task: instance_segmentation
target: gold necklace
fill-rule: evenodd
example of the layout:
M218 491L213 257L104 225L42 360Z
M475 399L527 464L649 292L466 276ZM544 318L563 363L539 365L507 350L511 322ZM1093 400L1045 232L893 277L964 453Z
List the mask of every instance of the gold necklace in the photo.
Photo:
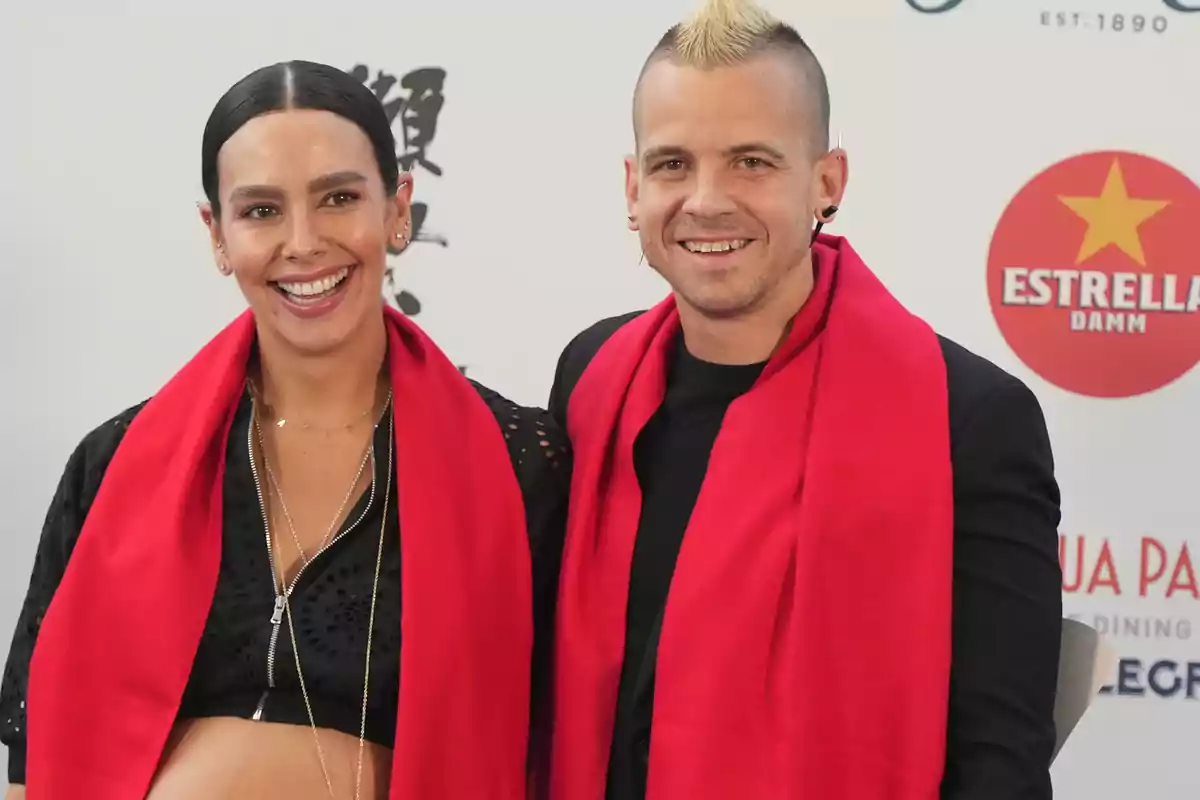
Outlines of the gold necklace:
M278 500L302 563L307 566L309 559L302 545L284 499L281 487L266 457L266 449L261 427L256 423L260 437L260 443L263 453L263 463L272 489ZM323 550L338 527L342 514L361 478L363 472L372 455L373 445L373 434L366 447L357 472L347 491L324 536L317 547L316 552ZM389 391L388 403L392 397Z
M275 566L275 548L272 541L269 519L253 452L253 437L250 441L251 464L263 518L266 543L272 567L272 582L276 592L276 610L286 616L298 677L325 782L330 798L335 798L331 780L302 671L290 605L290 594L296 583L297 574L289 587ZM388 471L382 508L371 604L368 621L364 676L354 800L360 800L363 759L365 747L365 732L369 693L370 664L373 645L373 631L392 482L394 454L394 435L389 426ZM266 459L265 448L261 448L262 432L256 413L252 418L259 435L261 454L265 466ZM321 554L322 550L314 554L314 559ZM373 448L371 461L374 469Z
M378 394L369 407L349 422L330 426L323 426L303 421L277 415L274 406L266 401L262 392L253 380L248 380L247 383L253 397L262 412L266 412L265 416L270 419L273 426L279 428L287 426L300 428L302 430L315 430L328 434L350 430L364 419L372 415L376 407Z

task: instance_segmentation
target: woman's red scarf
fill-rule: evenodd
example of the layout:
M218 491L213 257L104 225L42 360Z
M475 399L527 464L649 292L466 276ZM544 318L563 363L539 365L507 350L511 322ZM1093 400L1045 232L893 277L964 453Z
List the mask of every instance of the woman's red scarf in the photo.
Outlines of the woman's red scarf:
M728 408L675 570L658 649L648 783L648 800L933 800L943 774L950 659L953 510L945 365L936 335L893 298L843 239L822 235L813 248L816 270L835 281L823 331L808 348L798 324L753 388ZM674 302L670 299L620 328L595 355L573 392L567 414L576 461L560 591L550 785L552 800L603 800L623 651L629 573L642 500L632 458L634 439L662 401L671 342L680 328Z
M132 800L146 796L176 717L214 594L221 554L223 478L227 437L244 384L255 325L248 311L206 346L138 413L112 460L40 632L32 663L28 694L28 800ZM388 309L389 362L395 409L396 463L401 534L403 633L391 800L520 800L524 798L532 636L531 564L522 499L500 426L475 389L417 326ZM345 654L355 664L362 654Z

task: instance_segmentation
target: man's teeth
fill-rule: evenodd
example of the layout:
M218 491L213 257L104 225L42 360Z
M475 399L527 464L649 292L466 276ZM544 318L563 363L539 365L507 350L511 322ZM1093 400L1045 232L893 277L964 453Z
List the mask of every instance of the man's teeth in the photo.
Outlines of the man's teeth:
M685 248L691 252L698 253L716 253L727 252L741 249L748 244L748 240L740 239L739 240L717 241L685 241L682 243Z
M290 295L300 298L310 298L325 294L331 291L347 277L350 272L349 268L344 268L338 272L316 281L299 283L291 282L279 282L278 286Z

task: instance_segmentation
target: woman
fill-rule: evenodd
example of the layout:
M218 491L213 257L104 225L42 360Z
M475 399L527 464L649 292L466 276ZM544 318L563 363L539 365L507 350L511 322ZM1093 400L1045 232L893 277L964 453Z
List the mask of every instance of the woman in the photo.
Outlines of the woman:
M381 105L364 86L334 67L292 61L257 70L230 89L213 110L202 141L203 213L219 270L237 281L251 308L196 355L156 396L89 433L71 458L46 520L29 590L4 676L0 736L10 749L10 796L44 800L396 798L422 800L524 797L534 619L551 614L568 480L565 440L542 410L519 407L466 379L418 328L383 305L381 291L387 248L409 244L412 177L398 173L393 136Z

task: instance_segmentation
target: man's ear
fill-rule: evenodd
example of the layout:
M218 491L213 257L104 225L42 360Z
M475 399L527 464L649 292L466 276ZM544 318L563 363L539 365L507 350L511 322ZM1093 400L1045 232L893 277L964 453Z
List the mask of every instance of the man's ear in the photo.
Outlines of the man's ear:
M812 188L814 196L814 206L819 219L826 209L841 207L848 181L848 160L846 152L838 146L825 154L817 163L813 173L814 184ZM824 222L829 222L829 219L820 219Z

